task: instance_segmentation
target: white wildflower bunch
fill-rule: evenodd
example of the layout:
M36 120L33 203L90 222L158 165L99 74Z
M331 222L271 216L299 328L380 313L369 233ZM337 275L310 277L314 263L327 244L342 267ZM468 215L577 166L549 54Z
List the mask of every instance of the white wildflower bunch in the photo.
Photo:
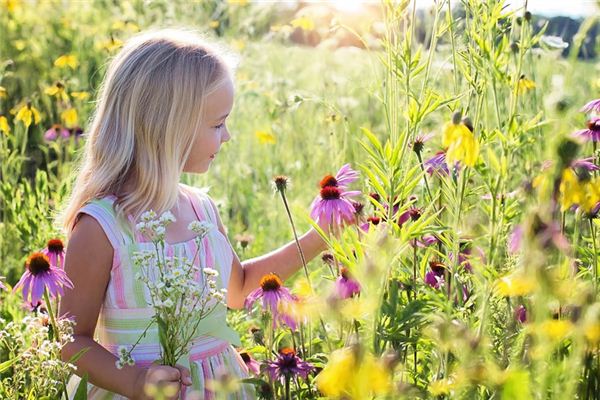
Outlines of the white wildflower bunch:
M152 241L154 249L136 252L133 255L133 262L139 271L135 277L146 285L148 302L153 308L155 313L146 330L131 348L120 348L116 365L120 368L134 363L132 353L151 325L157 323L161 340L161 364L174 366L180 357L189 351L189 346L195 337L199 323L220 305L225 305L226 292L218 289L217 280L219 276L218 271L208 266L197 267L194 263L203 244L202 240L214 226L207 222L193 221L187 228L196 234L195 241L198 250L192 259L185 257L167 255L165 249L165 236L167 226L176 220L171 212L166 212L159 216L153 210L142 214L140 222L135 226Z

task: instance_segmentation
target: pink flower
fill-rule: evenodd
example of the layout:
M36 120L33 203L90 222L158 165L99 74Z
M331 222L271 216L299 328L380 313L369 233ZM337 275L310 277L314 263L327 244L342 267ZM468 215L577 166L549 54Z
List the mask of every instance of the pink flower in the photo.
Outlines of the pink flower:
M519 305L515 311L515 318L518 322L523 323L525 323L527 320L527 311L524 305Z
M360 191L347 191L343 192L339 187L333 186L326 186L321 189L320 193L313 201L311 205L311 217L317 222L324 222L328 224L333 224L340 225L344 222L351 223L355 220L355 209L348 197L360 195Z
M335 289L337 297L341 299L347 299L359 294L361 289L360 283L354 279L350 277L349 271L345 267L341 267L340 275L337 279L335 283Z
M600 117L596 117L591 119L587 124L588 128L586 129L580 130L574 133L573 136L580 137L586 141L599 142L600 140Z
M256 375L260 375L260 364L254 359L251 356L248 352L244 351L239 353L242 359L247 367L249 371Z
M376 226L380 224L381 220L381 218L374 216L372 216L367 218L367 222L361 225L360 227L362 231L368 232L371 226Z
M573 162L571 165L574 168L581 168L585 170L590 172L600 170L600 167L594 164L594 157L589 157L581 159L580 159Z
M584 113L593 112L600 113L600 99L596 99L589 102L580 109L580 112L586 112Z
M55 297L58 295L63 295L62 285L73 289L73 284L62 269L52 266L47 255L41 252L35 252L31 254L26 262L26 270L19 281L12 290L15 291L22 287L24 300L32 304L37 304L42 298L45 289L47 289L50 297Z
M445 268L444 264L434 261L429 262L430 271L426 273L424 282L435 289L439 289L444 283L444 276Z
M67 138L71 135L70 134L69 130L58 124L53 124L52 127L47 130L44 134L44 139L47 141L52 141L56 140L59 136L59 134L61 138Z
M277 325L285 324L293 330L296 330L296 321L289 315L279 310L286 307L286 303L294 302L298 299L291 294L289 290L283 286L281 279L273 272L262 277L260 283L260 287L255 290L248 295L245 301L245 307L250 311L257 300L262 298L263 310L271 313L274 329Z
M337 173L335 177L337 182L337 186L344 189L359 178L359 173L351 168L349 163L343 165Z
M436 236L430 234L426 234L420 239L414 239L411 243L412 246L415 247L425 248L430 246L438 242L439 241Z
M281 380L299 377L306 379L308 375L314 368L311 364L299 358L294 350L290 348L285 348L280 351L276 361L267 361L267 370L272 380Z
M516 254L519 250L521 246L523 238L524 232L522 225L516 225L510 234L508 240L508 251L512 254Z
M65 252L63 242L57 238L48 240L46 249L40 251L44 254L48 256L51 266L58 268L64 268L64 264Z

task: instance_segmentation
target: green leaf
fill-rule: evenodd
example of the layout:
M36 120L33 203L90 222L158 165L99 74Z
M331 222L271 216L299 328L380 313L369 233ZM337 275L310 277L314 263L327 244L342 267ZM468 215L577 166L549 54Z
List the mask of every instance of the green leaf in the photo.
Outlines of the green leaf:
M87 392L88 374L85 374L81 379L81 380L75 393L73 400L87 400ZM76 355L80 353L79 351Z
M11 359L4 362L0 364L0 373L2 373L7 370L17 361L18 357L15 357Z

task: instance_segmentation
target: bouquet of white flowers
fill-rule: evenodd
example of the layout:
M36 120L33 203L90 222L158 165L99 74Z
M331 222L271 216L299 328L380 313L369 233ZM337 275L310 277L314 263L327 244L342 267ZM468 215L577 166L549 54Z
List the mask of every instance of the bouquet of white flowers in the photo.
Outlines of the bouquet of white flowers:
M201 268L194 264L202 245L202 240L213 227L211 223L195 221L189 224L188 229L198 234L195 239L197 251L191 260L186 257L168 256L165 251L165 239L166 227L176 220L171 212L165 212L159 218L154 211L148 211L141 215L141 221L135 227L153 242L154 251L139 251L134 253L133 260L139 271L137 278L144 282L149 291L151 304L155 312L146 329L132 348L120 347L117 367L121 368L125 365L133 365L134 361L131 355L134 349L146 333L149 327L156 323L158 328L161 351L160 363L164 365L175 366L179 358L189 351L189 347L196 335L196 331L200 322L216 309L219 304L225 304L226 289L218 289L216 281L218 274L216 270L205 266ZM202 274L201 283L198 275Z

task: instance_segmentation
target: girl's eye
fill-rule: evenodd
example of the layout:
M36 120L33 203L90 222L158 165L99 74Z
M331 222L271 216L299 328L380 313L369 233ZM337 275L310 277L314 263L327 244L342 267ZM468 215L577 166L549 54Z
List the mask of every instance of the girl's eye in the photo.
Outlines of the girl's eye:
M225 125L224 121L223 123L220 124L214 127L217 129L220 129L224 127Z

